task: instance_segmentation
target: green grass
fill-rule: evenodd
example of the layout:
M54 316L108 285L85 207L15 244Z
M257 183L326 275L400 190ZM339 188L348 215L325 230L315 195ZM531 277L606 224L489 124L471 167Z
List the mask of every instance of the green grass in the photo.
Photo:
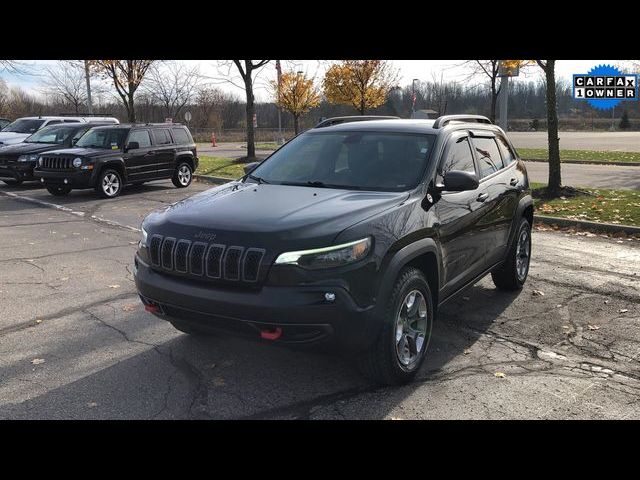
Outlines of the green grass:
M258 150L273 150L278 149L280 145L274 142L265 142L261 143L255 143L255 148ZM243 148L244 148L248 147L244 143Z
M199 156L199 163L196 174L214 176L232 179L237 179L244 175L243 164L239 163L235 163L234 159L230 158L207 156Z
M586 161L609 162L640 162L640 152L599 151L581 150L560 150L561 161L573 160ZM548 160L548 149L538 149L518 148L517 150L521 158L526 159L537 159Z
M640 226L640 190L617 190L590 188L580 188L580 190L593 194L566 198L560 198L551 200L533 199L536 214L579 220L634 226ZM532 189L544 188L545 184L531 183Z

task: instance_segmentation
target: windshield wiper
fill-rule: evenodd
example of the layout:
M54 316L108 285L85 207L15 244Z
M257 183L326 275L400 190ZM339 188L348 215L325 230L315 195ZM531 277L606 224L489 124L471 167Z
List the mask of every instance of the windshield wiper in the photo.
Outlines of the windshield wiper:
M320 181L307 181L306 184L307 185L315 187L323 188L327 188L328 187L324 182Z
M253 180L257 181L259 185L260 184L268 184L269 182L260 177L252 175L253 174L248 174L247 176Z

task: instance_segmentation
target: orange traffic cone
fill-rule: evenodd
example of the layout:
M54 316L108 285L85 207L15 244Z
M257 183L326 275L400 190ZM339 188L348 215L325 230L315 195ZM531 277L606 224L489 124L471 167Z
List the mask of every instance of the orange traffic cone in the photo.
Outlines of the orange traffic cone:
M213 131L211 137L212 147L217 147L215 134Z

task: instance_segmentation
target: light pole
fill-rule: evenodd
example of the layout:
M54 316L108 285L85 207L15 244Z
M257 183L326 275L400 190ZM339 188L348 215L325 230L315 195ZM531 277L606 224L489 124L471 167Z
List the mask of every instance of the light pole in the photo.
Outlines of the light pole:
M415 86L415 82L419 81L419 79L413 79L412 82L412 103L411 118L414 118L415 114L415 105L416 99Z

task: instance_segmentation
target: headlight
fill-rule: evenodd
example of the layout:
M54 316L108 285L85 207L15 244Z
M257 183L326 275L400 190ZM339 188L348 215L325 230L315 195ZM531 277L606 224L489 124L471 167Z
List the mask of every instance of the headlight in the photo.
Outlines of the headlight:
M141 228L141 232L142 238L141 236L140 244L142 247L146 247L147 245L147 232L142 226Z
M287 264L296 265L308 269L317 269L335 267L346 265L365 258L369 252L371 247L371 240L368 236L367 238L343 244L327 247L308 250L282 253L276 259L275 264Z
M36 161L38 159L38 155L30 154L32 155L22 155L18 157L17 161L20 162Z
M80 158L75 158L73 161L73 166L77 168L81 166L82 162L82 159Z

